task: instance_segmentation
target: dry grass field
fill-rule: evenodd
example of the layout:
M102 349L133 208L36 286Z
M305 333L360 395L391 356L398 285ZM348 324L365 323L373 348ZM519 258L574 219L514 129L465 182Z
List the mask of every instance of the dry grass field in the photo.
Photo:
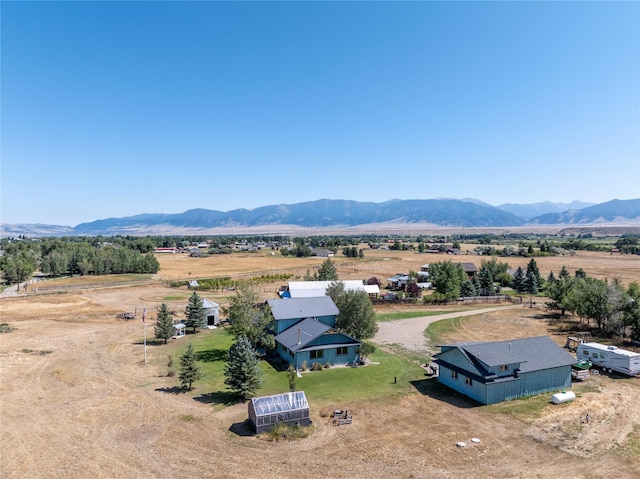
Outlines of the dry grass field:
M206 400L207 391L196 389L193 394L175 394L176 378L166 378L166 354L179 343L148 348L148 363L143 363L142 322L117 320L116 313L167 303L175 311L183 311L190 291L167 287L168 280L226 276L248 278L265 274L289 273L298 278L322 263L321 259L293 259L267 253L227 255L200 259L181 255L160 255L161 269L155 278L130 278L130 287L120 279L77 278L40 283L25 293L0 299L1 320L16 329L0 336L0 478L276 478L280 477L379 478L599 478L612 475L623 479L640 477L640 378L597 376L575 386L576 401L556 406L546 404L547 398L533 398L504 405L477 407L461 397L444 392L427 377L400 400L361 401L350 404L312 403L313 433L298 441L271 442L234 432L247 416L246 403L219 409ZM561 343L565 339L542 312L525 307L470 316L447 334L446 340L494 340L549 334ZM398 272L417 271L421 264L447 259L480 263L483 257L469 256L446 257L368 250L363 261L335 257L341 279L386 278ZM535 258L543 276L565 264L571 272L581 267L591 276L640 282L640 257L582 253L573 257ZM353 425L332 427L325 413L337 407L349 407L354 413ZM263 297L274 297L279 283L260 286ZM225 304L232 292L202 295ZM512 266L526 266L527 260L508 260ZM581 425L580 417L589 412L593 420ZM457 441L466 441L467 448L456 448ZM477 445L469 441L473 436L482 439Z

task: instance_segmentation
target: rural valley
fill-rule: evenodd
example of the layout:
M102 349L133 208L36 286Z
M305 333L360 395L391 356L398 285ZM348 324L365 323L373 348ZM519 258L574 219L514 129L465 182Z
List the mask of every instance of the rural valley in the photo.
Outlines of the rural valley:
M140 319L118 320L118 313L151 310L162 303L181 313L192 291L170 285L174 281L211 277L253 278L262 274L289 274L297 280L318 268L324 259L285 257L264 251L195 257L184 254L156 255L161 269L155 275L87 276L43 281L0 299L2 319L12 330L0 336L0 444L2 477L60 478L77 477L108 478L156 477L267 478L277 477L396 478L596 478L613 474L621 478L635 478L640 468L640 379L603 374L572 384L577 398L568 404L552 405L548 394L483 406L442 386L422 367L438 349L434 342L493 341L547 335L562 347L570 330L581 327L576 316L560 320L544 309L542 299L533 304L444 305L402 304L375 305L377 315L387 315L372 341L378 349L367 366L352 369L335 368L303 373L297 388L307 391L313 424L307 437L293 440L256 436L247 425L247 403L232 401L217 378L206 377L189 392L181 392L176 377L167 377L167 356L177 357L190 340L196 345L227 334L225 325L172 341L165 345L149 344L144 363L144 325ZM465 253L453 258L379 249L366 251L364 258L333 257L341 280L391 277L401 271L419 271L421 264L443 260L472 262L479 266L484 257ZM569 271L584 270L590 277L618 279L624 284L640 281L640 256L583 251L571 256L536 257L542 276L566 266ZM330 414L338 408L352 411L353 424L334 426ZM234 291L202 291L201 295L226 307ZM276 298L282 280L255 287L263 299ZM506 258L511 267L526 266L528 257ZM331 388L332 378L344 386L341 391ZM287 391L284 378L273 392ZM353 374L353 387L343 380L345 374ZM269 377L282 378L285 373L273 370ZM424 329L446 324L425 336ZM385 377L376 375L384 367Z

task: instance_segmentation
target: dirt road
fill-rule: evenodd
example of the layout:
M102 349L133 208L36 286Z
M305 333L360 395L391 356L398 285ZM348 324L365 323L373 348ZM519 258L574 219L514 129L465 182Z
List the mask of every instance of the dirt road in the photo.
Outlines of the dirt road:
M435 345L430 345L428 339L424 336L424 332L431 323L445 319L478 315L498 311L518 308L522 309L522 305L509 305L459 312L448 313L437 315L402 319L378 323L379 329L372 341L382 346L394 344L411 351L421 353L431 353L435 352Z

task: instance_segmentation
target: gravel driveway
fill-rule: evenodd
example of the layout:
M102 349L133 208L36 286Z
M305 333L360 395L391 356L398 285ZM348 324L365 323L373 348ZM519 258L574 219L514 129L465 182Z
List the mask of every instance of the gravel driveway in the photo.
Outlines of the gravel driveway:
M372 341L382 346L387 345L396 344L408 350L423 353L435 352L432 348L436 345L430 345L424 334L425 329L432 323L440 320L482 314L490 312L523 307L520 305L509 305L459 312L447 313L433 316L417 317L378 323L379 329Z

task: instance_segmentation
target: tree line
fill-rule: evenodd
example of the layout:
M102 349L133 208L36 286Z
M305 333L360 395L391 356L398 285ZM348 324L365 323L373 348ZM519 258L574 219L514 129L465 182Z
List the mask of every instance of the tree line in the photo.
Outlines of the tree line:
M624 336L628 335L635 340L640 340L640 284L633 282L626 288L616 279L610 282L589 277L580 269L573 275L563 266L557 277L551 272L547 281L546 295L551 299L548 307L564 316L567 312L577 315L581 321L594 322L598 330L606 334Z
M58 238L46 238L38 240L22 240L18 241L2 240L2 249L3 253L0 259L0 266L4 281L10 284L19 283L28 279L38 270L45 275L56 277L72 274L88 275L139 273L153 274L158 272L160 265L152 252L142 253L134 244L124 245L106 242L99 242L94 239L88 238L81 240L74 238L73 242Z

